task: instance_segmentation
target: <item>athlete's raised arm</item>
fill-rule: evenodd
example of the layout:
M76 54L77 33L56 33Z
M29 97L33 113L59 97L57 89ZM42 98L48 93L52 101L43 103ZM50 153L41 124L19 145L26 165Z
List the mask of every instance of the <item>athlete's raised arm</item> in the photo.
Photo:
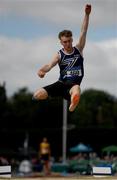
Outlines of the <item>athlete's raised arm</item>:
M53 58L51 62L50 63L45 65L40 69L38 71L38 73L37 73L40 78L43 78L47 72L48 72L58 63L60 58L58 53L56 53Z
M87 31L89 22L89 17L91 10L91 5L87 4L86 3L85 10L85 14L81 29L79 40L80 41L76 44L76 48L77 46L81 53L82 53L84 46L85 46L86 38Z

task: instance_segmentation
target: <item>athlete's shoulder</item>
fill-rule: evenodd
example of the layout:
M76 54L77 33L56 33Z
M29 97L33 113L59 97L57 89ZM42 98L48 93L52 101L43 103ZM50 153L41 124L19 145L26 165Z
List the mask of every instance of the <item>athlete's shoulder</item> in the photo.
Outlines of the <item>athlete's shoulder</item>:
M59 48L58 54L64 54L64 51L62 47L60 50Z
M62 50L64 49L60 49L58 52L59 57L60 61L65 55L64 51Z
M79 52L80 52L78 46L76 46L78 45L74 46L74 49L78 51Z
M78 45L74 46L75 50L83 57L83 50L82 52L80 51L78 46L76 46Z
M53 56L53 61L57 63L58 61L59 63L60 57L59 52L56 52Z

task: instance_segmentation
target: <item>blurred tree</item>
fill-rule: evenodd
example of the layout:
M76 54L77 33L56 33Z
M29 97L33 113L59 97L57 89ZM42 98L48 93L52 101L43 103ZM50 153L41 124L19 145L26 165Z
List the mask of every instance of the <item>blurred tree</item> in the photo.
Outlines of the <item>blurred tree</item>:
M115 97L111 95L106 92L98 90L90 89L88 90L87 90L82 93L80 103L75 112L73 113L71 118L78 127L106 127L104 128L110 127L108 128L115 127L114 119L117 119L117 107L115 104L117 103Z
M61 113L62 115L61 100L58 98L50 98L46 100L40 101L32 101L32 95L28 90L27 88L22 88L12 96L11 101L11 102L13 113L12 123L13 123L15 127L29 129L29 130L35 128L48 127L60 127L60 120L62 116Z
M32 101L32 93L26 88L22 88L13 94L13 96L8 98L6 94L5 84L0 87L0 135L1 147L3 144L11 147L11 145L19 147L20 142L24 142L25 133L28 132L30 135L30 141L34 144L38 144L37 141L44 136L50 137L51 144L55 150L58 148L59 151L61 151L62 141L62 135L63 113L63 98L48 98L47 100L37 101ZM91 140L92 133L96 135L96 129L102 129L99 133L103 141L102 134L104 128L111 131L105 131L106 138L112 134L116 133L117 123L117 98L111 95L106 92L92 89L88 90L84 91L81 95L80 103L74 112L68 112L68 124L71 125L67 127L73 127L73 132L72 129L68 131L69 135L69 143L74 142L77 136L87 139L87 141ZM87 137L83 135L87 130ZM102 142L104 145L105 139L105 135L104 137L104 142ZM92 132L90 131L91 127L93 130ZM54 145L57 141L56 146ZM82 130L85 129L85 131Z
M14 122L16 126L17 127L21 128L22 127L26 129L29 128L32 123L33 109L33 108L31 100L32 95L28 90L27 88L21 88L23 89L19 89L19 91L14 94L12 98L12 102L15 118L15 122Z
M0 124L2 124L0 125L5 124L7 111L8 111L7 102L7 98L5 86L5 82L1 85L0 86ZM2 127L4 126L0 126L0 129L4 128Z

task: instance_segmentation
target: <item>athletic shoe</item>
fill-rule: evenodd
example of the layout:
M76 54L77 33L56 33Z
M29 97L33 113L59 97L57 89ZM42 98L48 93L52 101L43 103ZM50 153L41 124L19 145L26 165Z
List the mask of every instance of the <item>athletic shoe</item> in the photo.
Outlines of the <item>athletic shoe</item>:
M75 109L79 101L80 97L79 95L74 95L74 96L71 102L69 109L70 112L73 112Z

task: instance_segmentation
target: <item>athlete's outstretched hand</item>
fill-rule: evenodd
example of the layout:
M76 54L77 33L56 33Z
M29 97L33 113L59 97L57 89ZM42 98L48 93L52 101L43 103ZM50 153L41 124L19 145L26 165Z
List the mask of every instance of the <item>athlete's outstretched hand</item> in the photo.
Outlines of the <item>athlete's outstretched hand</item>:
M91 10L91 5L90 4L86 4L85 8L85 12L88 16L90 14Z
M40 78L43 78L44 77L46 73L44 71L40 70L39 69L38 73L37 73Z

